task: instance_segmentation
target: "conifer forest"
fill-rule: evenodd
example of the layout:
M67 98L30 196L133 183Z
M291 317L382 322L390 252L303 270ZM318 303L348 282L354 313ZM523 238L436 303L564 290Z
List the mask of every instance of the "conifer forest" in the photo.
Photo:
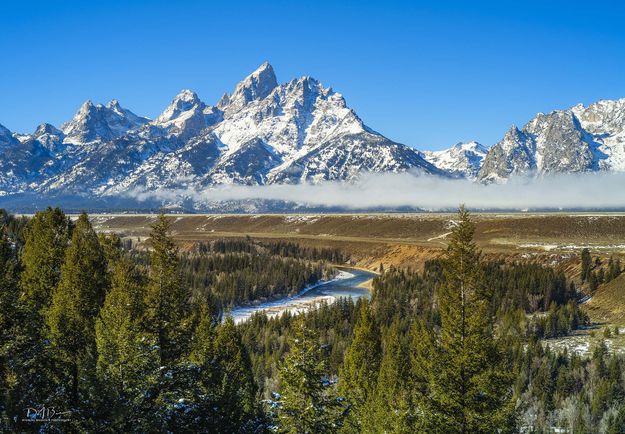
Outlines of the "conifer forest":
M171 228L171 218L164 215L155 218L142 247L113 232L96 231L88 214L71 217L56 207L24 218L3 211L0 217L0 431L51 433L442 433L625 433L625 356L602 339L620 334L620 329L593 325L583 304L584 296L619 278L623 270L618 258L599 259L586 248L575 255L582 274L578 280L544 262L485 257L474 241L475 225L471 214L461 207L445 248L419 268L378 266L367 297L339 297L311 308L270 315L259 310L244 321L235 321L231 313L238 307L287 298L337 277L350 261L349 251L331 247L319 248L284 240L227 237L181 246ZM586 355L545 344L595 326L599 338Z

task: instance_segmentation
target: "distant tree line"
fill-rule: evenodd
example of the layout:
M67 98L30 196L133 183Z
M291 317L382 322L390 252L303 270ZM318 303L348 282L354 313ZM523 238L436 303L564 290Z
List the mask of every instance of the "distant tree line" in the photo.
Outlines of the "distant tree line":
M263 253L276 256L329 262L333 264L341 264L345 263L350 259L349 255L340 249L324 247L320 248L303 246L297 243L279 240L277 241L257 241L248 236L244 239L221 239L208 242L197 242L195 245L195 251L199 253L251 253Z
M611 257L605 265L599 257L592 258L589 248L584 248L581 252L580 258L581 266L581 270L580 277L582 282L587 282L589 291L593 293L601 284L608 283L619 276L623 271L620 259Z

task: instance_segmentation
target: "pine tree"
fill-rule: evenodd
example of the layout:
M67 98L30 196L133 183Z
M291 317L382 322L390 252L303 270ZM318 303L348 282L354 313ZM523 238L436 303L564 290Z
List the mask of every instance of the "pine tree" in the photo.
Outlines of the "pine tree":
M15 332L21 319L18 304L19 291L18 286L18 265L10 244L5 234L4 227L0 226L0 431L10 431L11 417L15 413L12 404L11 390L14 386L14 367L11 362L15 350Z
M157 222L153 225L150 239L152 248L149 276L150 280L145 298L146 308L144 323L157 337L159 352L159 363L163 366L173 366L187 351L190 343L191 319L188 301L188 293L182 285L179 270L178 250L170 234L170 224L167 218L161 214Z
M339 393L346 398L349 406L349 412L345 424L345 431L361 432L364 418L365 406L376 385L382 351L380 343L380 332L371 314L369 302L365 299L361 303L359 317L354 330L354 337L344 356L344 360L339 377Z
M122 241L119 235L112 233L107 234L101 233L98 236L99 241L110 269L113 270L116 263L123 258L123 254Z
M429 426L427 418L431 412L430 391L429 380L438 367L434 363L433 358L435 351L435 344L433 340L433 332L429 330L424 320L420 320L412 324L410 331L409 365L410 369L407 385L409 391L408 398L410 413L408 416L409 422L414 432L425 432Z
M511 379L504 364L504 356L496 344L493 332L493 318L489 310L490 293L485 286L479 253L473 239L475 228L467 211L461 207L457 224L453 230L443 263L443 278L438 293L438 302L441 320L440 337L434 357L436 369L429 377L433 406L432 417L433 427L436 432L490 433L507 427L510 411Z
M333 390L333 385L329 382L328 377L326 357L319 343L317 334L311 329L305 325L303 318L299 317L295 321L293 325L294 336L289 341L290 350L280 368L279 374L281 386L277 412L277 420L281 430L286 433L299 434L328 433L338 432L342 424L342 416L341 405Z
M253 376L250 358L242 342L241 336L233 321L232 317L227 317L223 323L218 327L213 349L214 353L215 367L218 374L216 388L218 396L218 411L220 415L220 427L225 432L237 432L256 415L256 387Z
M157 369L157 353L151 349L155 343L155 339L144 332L141 322L143 312L144 278L129 259L120 257L114 265L111 280L111 286L96 322L97 370L98 381L102 391L99 395L102 404L99 408L107 410L99 417L106 421L106 425L119 432L130 432L134 426L134 418L139 414L146 392L154 382Z
M398 320L396 319L392 324L385 340L385 348L375 389L371 395L367 407L367 413L363 427L363 432L374 434L379 433L406 433L411 432L409 424L408 399L406 381L409 371L407 359L401 339Z
M64 388L69 385L68 397L69 404L77 408L82 401L88 398L89 382L95 372L96 356L95 327L96 317L103 303L109 280L107 273L107 264L97 236L90 223L87 215L83 213L79 218L74 229L70 245L67 249L61 271L61 277L58 287L54 290L50 307L46 312L46 321L52 346L53 356L61 368L59 385Z
M21 277L22 296L25 302L32 306L33 310L40 313L49 306L53 291L59 283L65 252L70 239L72 226L71 222L59 208L49 208L44 212L37 212L28 226L26 233L26 243L21 258L23 269Z

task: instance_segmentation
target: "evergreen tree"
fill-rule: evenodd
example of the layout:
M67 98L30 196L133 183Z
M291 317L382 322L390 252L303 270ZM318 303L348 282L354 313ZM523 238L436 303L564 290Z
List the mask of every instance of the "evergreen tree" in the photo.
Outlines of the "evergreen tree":
M145 299L146 307L144 323L157 338L159 351L159 362L161 366L173 366L187 351L190 343L191 319L188 301L189 294L182 285L179 273L179 267L178 250L170 234L170 224L167 218L161 214L153 226L150 238L152 249L150 264L149 283Z
M433 409L432 416L433 428L435 432L488 433L495 432L507 425L511 400L511 379L504 364L504 356L496 344L493 332L493 317L489 310L490 293L485 286L479 253L473 239L475 228L467 211L461 206L458 215L458 222L452 233L443 263L443 277L438 293L438 300L441 322L440 338L434 355L436 368L430 375L429 382L431 390Z
M26 243L21 258L23 269L21 280L22 296L25 302L32 306L32 310L41 314L43 310L49 306L53 291L59 282L66 249L70 239L72 226L71 222L59 208L49 208L44 212L37 212L30 222L26 231Z
M96 322L97 370L98 382L102 391L99 395L102 404L99 408L107 410L99 417L106 421L106 425L118 432L130 432L135 426L137 417L141 415L141 410L146 392L154 382L157 365L157 353L152 350L156 340L144 332L141 322L143 312L144 278L129 259L120 257L114 265L111 280L111 286Z
M223 323L218 327L214 345L215 369L218 375L216 387L218 398L219 425L223 432L238 432L255 417L257 411L256 402L256 387L253 377L250 358L242 342L241 336L233 321L232 317L227 317Z
M354 337L344 356L344 360L339 377L339 393L346 398L349 406L349 412L345 424L345 431L361 432L363 427L363 421L365 417L365 406L375 387L379 370L381 355L380 332L371 314L369 303L366 299L360 303L359 317L354 330Z
M293 324L294 334L289 343L290 350L280 368L279 374L281 385L277 411L277 421L282 432L296 434L330 433L338 432L342 424L342 417L341 405L333 390L333 385L329 382L325 355L319 343L317 334L311 329L305 325L303 318L299 317Z
M12 366L13 355L16 350L15 341L16 337L15 332L21 320L18 304L19 291L18 286L18 265L13 251L5 233L4 227L0 226L0 431L10 431L11 417L16 410L12 407L13 400L11 394L14 384L15 366Z
M367 407L367 414L363 428L363 432L372 433L407 433L411 432L409 424L409 413L406 381L409 371L407 363L407 359L401 339L398 320L395 320L391 326L386 339L384 353L381 363L375 389L369 400Z
M110 270L113 270L116 263L123 258L123 254L122 241L119 235L113 233L107 234L101 233L97 235L102 248Z
M74 229L70 245L67 249L61 271L61 277L58 287L54 290L50 307L46 312L46 318L53 355L59 367L59 386L63 389L62 395L68 398L68 404L76 408L83 402L89 399L89 387L95 373L96 357L95 326L96 317L103 303L109 281L107 273L107 264L97 236L90 223L87 215L83 213L79 218ZM66 386L70 389L65 391Z
M408 416L410 424L414 432L426 432L429 426L429 420L426 419L431 412L431 407L429 379L438 368L434 363L433 358L435 350L436 350L432 331L428 329L424 320L414 322L410 330L410 357L409 364L410 368L408 385L409 391L408 400L410 409L410 413Z

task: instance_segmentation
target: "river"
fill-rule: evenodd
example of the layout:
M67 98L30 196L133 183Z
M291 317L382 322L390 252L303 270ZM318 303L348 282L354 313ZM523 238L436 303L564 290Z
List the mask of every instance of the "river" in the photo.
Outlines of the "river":
M287 297L256 305L235 307L230 312L236 324L245 321L254 313L264 311L270 318L287 311L294 313L306 311L316 307L323 302L330 303L340 297L350 297L355 300L362 297L370 297L369 289L359 286L377 275L375 273L359 269L349 268L341 268L338 275L332 280L320 282L305 289L295 296Z

